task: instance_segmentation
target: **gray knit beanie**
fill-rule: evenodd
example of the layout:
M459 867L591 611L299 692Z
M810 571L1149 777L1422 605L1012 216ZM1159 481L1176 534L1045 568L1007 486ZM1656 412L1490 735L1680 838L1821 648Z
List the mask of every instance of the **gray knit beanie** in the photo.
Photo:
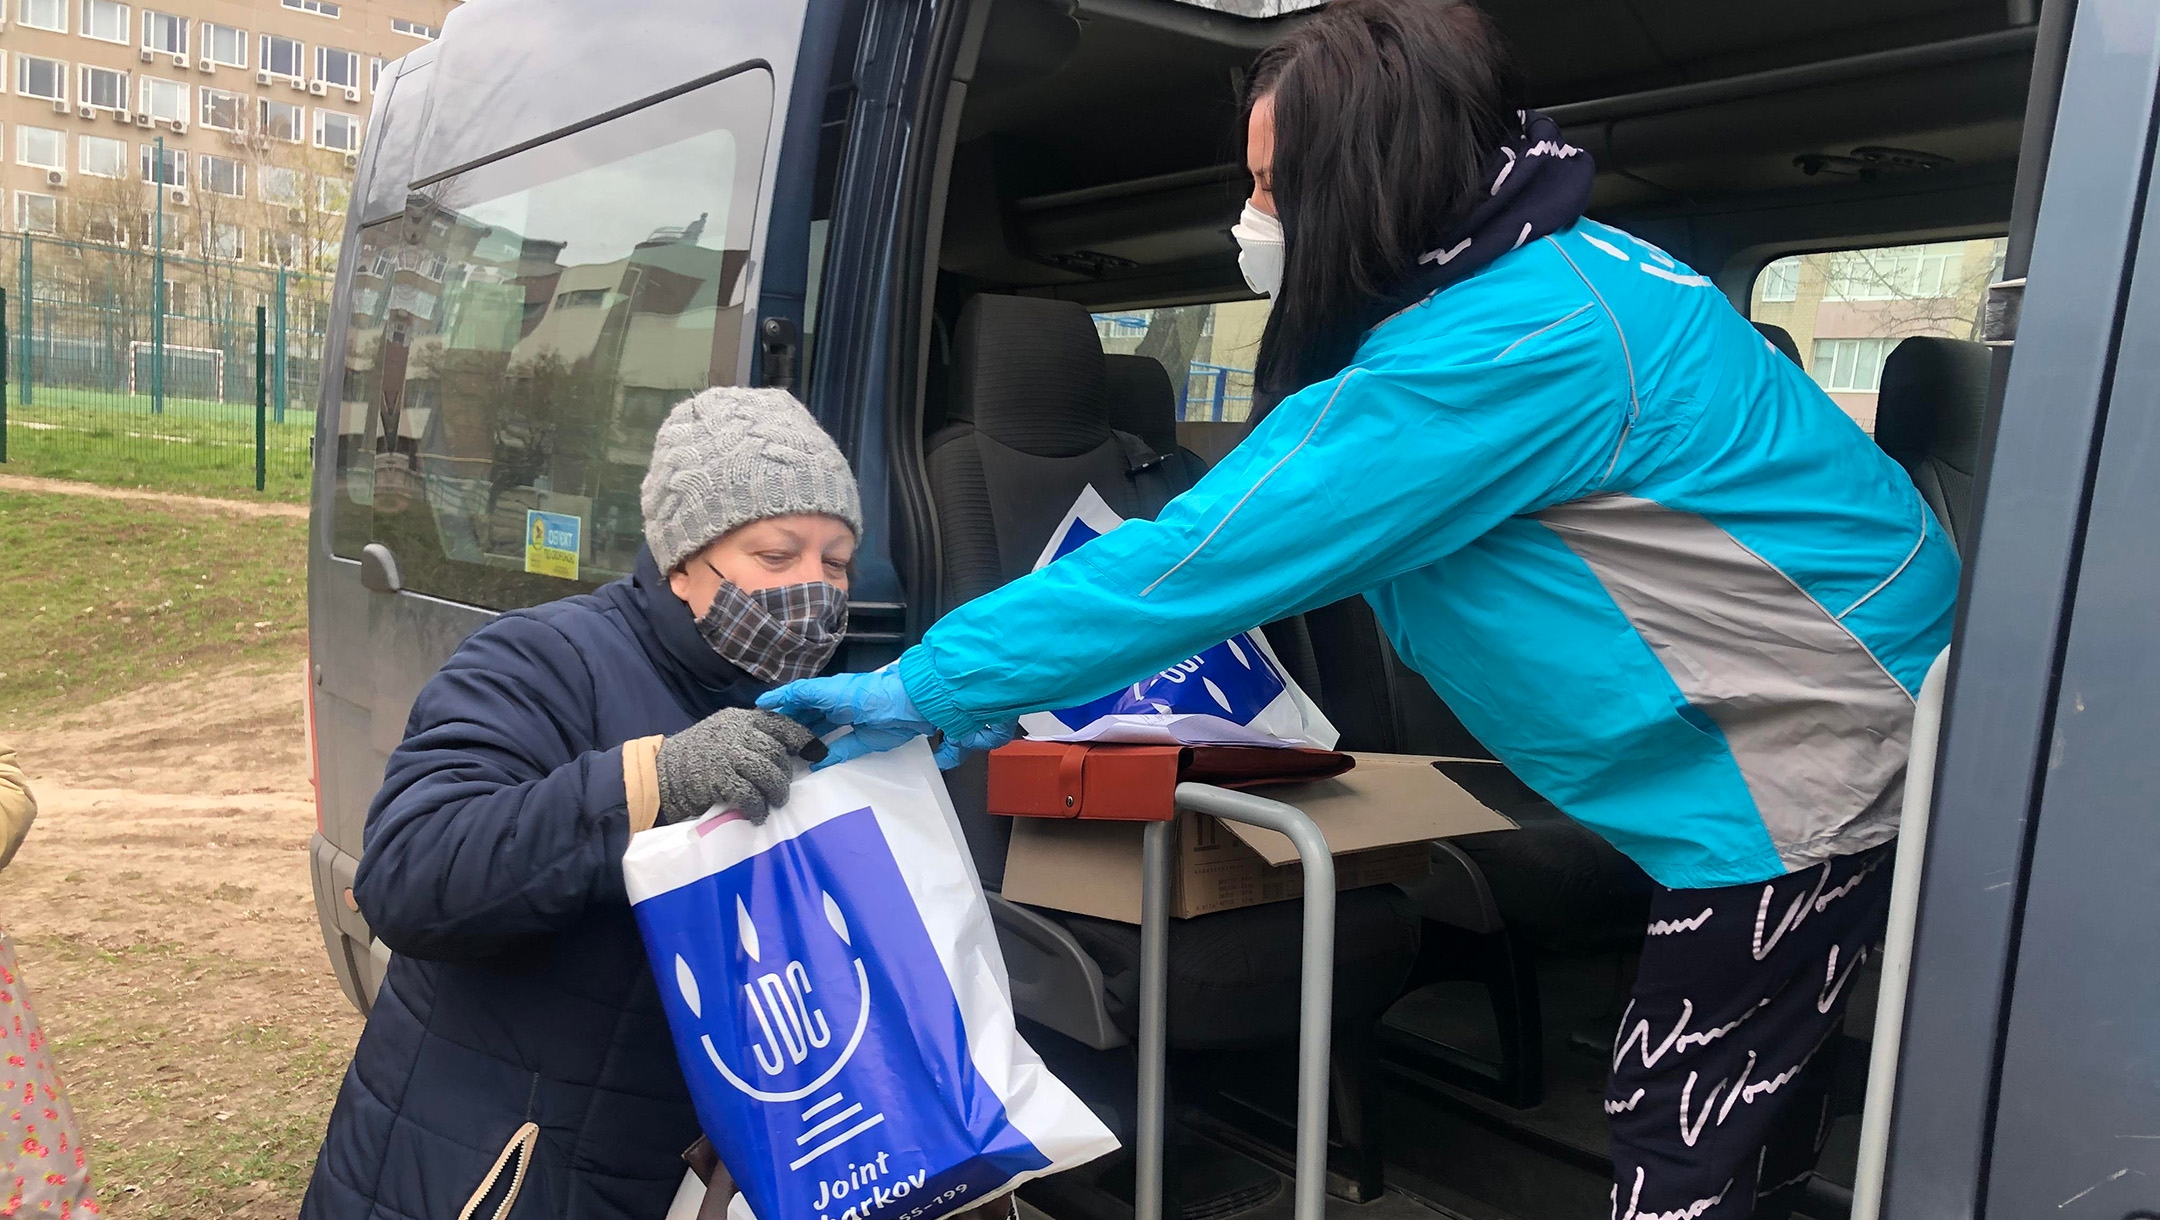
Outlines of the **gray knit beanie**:
M851 470L835 443L794 395L780 389L715 386L676 405L657 431L652 460L640 490L645 534L657 566L664 573L734 528L759 520L798 513L822 513L844 520L860 536L863 530L858 489Z

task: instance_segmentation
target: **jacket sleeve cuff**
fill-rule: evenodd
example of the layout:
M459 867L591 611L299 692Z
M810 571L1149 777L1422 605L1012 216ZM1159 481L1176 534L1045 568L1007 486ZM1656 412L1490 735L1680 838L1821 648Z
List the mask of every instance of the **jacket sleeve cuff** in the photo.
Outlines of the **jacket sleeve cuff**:
M659 810L659 792L657 774L657 754L663 738L660 734L627 741L622 748L623 778L630 833L634 835L655 825Z
M904 689L920 716L950 737L959 738L985 726L982 721L962 710L957 703L957 692L937 674L927 649L920 645L905 650L898 663L898 673Z

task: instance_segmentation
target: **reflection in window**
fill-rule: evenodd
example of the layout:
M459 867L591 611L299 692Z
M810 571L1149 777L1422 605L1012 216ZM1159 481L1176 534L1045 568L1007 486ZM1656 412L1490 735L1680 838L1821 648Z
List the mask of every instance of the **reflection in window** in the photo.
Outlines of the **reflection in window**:
M333 531L341 547L373 538L397 553L406 587L495 607L531 604L629 572L643 536L637 498L657 426L669 408L701 387L738 380L748 236L770 98L770 75L755 69L451 178L412 198L403 218L368 227L355 268L338 457L343 501ZM577 586L528 566L528 512L560 514L578 521ZM362 504L369 522L363 535L344 528L345 504Z

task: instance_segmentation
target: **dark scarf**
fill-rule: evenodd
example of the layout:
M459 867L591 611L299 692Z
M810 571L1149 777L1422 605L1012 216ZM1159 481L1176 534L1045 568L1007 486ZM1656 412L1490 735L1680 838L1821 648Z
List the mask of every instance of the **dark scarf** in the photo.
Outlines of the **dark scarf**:
M1407 290L1411 300L1421 300L1464 279L1506 253L1574 224L1588 204L1595 168L1589 153L1565 142L1558 125L1539 111L1518 111L1522 124L1520 133L1496 151L1485 163L1488 195L1477 203L1465 222L1420 256Z
M1404 309L1464 279L1506 253L1574 224L1588 204L1595 168L1589 153L1565 142L1557 124L1539 111L1519 111L1521 131L1492 154L1485 166L1488 195L1477 202L1466 220L1418 258L1415 269L1397 298ZM1256 428L1279 401L1281 395L1257 390L1247 429Z

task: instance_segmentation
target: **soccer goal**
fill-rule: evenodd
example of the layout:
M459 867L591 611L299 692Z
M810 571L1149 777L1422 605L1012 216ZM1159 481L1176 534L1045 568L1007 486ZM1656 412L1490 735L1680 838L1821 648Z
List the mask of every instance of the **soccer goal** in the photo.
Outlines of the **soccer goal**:
M224 400L224 366L226 354L222 349L168 344L165 348L164 392L166 396ZM156 356L153 342L137 340L129 344L129 393L137 395L149 393Z

